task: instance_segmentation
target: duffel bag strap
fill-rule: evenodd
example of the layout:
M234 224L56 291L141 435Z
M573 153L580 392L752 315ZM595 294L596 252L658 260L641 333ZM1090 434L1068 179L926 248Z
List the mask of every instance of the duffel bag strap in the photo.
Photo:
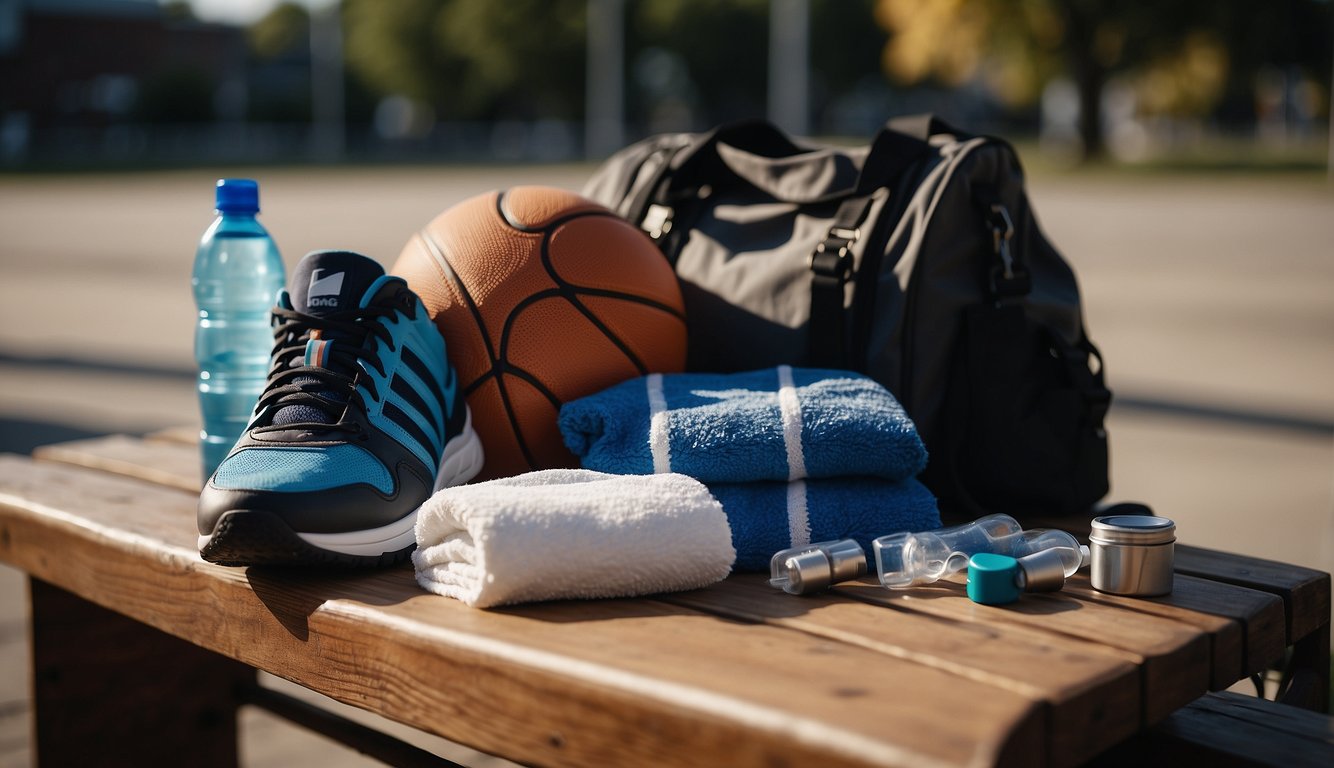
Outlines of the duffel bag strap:
M621 214L639 225L660 247L664 246L663 239L671 229L677 205L695 195L704 180L716 180L726 170L717 155L717 144L725 143L774 156L785 156L802 152L780 129L766 121L753 119L725 124L695 136L693 140L655 154L651 159L655 167L641 172L650 178L641 186Z
M888 120L885 127L890 130L927 142L932 136L939 134L949 134L959 137L968 135L931 113L920 113L912 115L899 116Z
M861 238L860 225L871 205L871 198L866 196L846 199L839 205L827 236L816 246L808 261L812 272L810 314L808 326L808 364L814 367L829 368L845 368L847 355L845 336L846 323L844 305L845 286L853 272L852 246Z

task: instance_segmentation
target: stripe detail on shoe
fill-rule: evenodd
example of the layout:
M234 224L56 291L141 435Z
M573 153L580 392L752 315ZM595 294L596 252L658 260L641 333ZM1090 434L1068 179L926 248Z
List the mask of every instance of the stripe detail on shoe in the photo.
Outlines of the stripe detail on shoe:
M316 338L312 338L307 341L304 359L304 365L312 367L327 368L331 349L335 341Z
M421 418L415 420L421 428L433 435L441 435L444 431L444 425L438 404L428 405L431 401L426 399L422 393L423 388L414 382L415 376L405 369L401 369L395 373L390 385L391 399L411 414ZM440 437L430 443L438 450L442 447Z
M441 379L449 375L448 371L449 367L447 362L445 372L438 373L434 371L408 346L403 346L400 361L406 369L412 373L416 380L413 384L418 388L421 395L425 400L448 405L442 388Z
M386 421L378 426L409 450L434 472L438 469L438 452L433 446L431 440L418 424L394 402L387 401L383 404L382 415Z

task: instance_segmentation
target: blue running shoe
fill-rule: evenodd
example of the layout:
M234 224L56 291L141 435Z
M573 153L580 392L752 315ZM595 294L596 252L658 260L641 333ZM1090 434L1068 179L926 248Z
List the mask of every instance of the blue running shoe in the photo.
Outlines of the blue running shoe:
M377 262L349 251L321 251L306 255L293 274L291 294L283 290L272 313L275 343L269 379L244 434L202 490L198 509L199 549L204 560L225 565L389 565L405 559L415 544L414 527L418 507L438 489L467 482L483 467L483 453L442 337L421 302L401 278L387 275Z

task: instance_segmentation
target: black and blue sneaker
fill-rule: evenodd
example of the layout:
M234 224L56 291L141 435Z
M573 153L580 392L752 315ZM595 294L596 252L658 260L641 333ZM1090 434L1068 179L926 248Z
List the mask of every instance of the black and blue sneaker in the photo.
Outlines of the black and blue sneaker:
M364 256L342 250L307 254L293 274L291 295L283 291L272 314L275 342L269 379L245 433L203 488L198 507L199 549L204 560L225 565L387 565L404 560L415 544L416 509L437 489L466 482L482 468L483 453L443 340L421 302L401 278L387 275L379 264Z

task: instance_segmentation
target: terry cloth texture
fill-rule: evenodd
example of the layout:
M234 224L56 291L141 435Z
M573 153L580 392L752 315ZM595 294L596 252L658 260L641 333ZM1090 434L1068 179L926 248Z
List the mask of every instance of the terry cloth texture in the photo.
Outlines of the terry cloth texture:
M706 482L783 481L861 475L897 481L917 475L926 466L926 450L910 418L890 392L872 379L852 372L781 367L735 374L651 374L565 404L558 419L565 443L587 469L623 474L682 473Z
M641 476L612 475L586 470L556 469L443 489L421 506L416 525L417 549L412 556L420 586L479 608L550 599L624 597L699 588L726 578L735 557L729 527L721 507L702 483L680 474Z
M924 485L912 478L894 483L876 478L849 478L790 482L712 483L708 488L720 502L728 517L737 554L735 571L768 571L771 555L786 548L824 541L853 538L870 554L872 540L889 533L935 529L941 525L935 498Z

